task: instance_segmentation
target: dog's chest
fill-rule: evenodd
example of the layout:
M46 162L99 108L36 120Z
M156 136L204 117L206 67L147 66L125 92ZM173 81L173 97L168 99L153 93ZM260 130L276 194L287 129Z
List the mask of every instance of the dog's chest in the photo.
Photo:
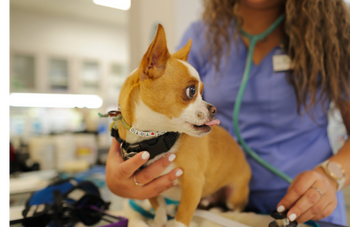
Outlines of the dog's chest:
M161 195L168 198L176 201L180 201L181 197L181 188L178 184L178 179L176 179L173 183L176 185L174 186L169 189L165 191L160 194ZM179 147L179 142L178 140L169 151L164 153L157 156L153 159L148 161L146 164L146 166L147 166L158 160L163 157L167 154L169 153L173 153L176 154ZM173 162L165 168L161 174L160 173L159 177L167 174L177 167L175 163Z
M169 166L167 166L159 176L162 176L170 172L174 169L176 168L176 167L175 163L171 163Z
M181 197L181 188L178 184L178 179L177 179L172 183L176 184L176 185L165 191L160 194L161 196L166 197L173 200L178 201L180 201ZM159 177L167 174L177 167L175 164L176 163L171 163L170 165L166 167L166 168L159 176ZM166 154L162 154L164 155L160 155L161 157L156 157L155 159L157 160L162 157ZM154 162L152 159L151 162ZM148 165L150 164L148 163L147 163Z
M181 193L182 189L181 188L178 184L178 179L177 179L172 183L176 184L176 185L165 191L160 194L161 195L168 198L176 201L180 201L181 197ZM172 163L159 175L161 176L166 174L173 170L176 167L174 163Z

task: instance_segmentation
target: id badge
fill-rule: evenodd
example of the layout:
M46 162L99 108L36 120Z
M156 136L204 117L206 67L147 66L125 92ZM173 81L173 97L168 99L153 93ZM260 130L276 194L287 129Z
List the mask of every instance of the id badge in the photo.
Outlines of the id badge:
M291 60L289 56L285 54L281 54L279 55L275 55L272 57L273 63L273 70L276 72L291 70L293 69L292 61Z

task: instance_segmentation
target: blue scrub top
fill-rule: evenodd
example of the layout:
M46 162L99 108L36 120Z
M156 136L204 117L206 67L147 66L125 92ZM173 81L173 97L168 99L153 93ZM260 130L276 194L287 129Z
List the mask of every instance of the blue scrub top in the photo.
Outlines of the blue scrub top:
M239 117L239 126L242 136L250 147L262 158L281 171L294 178L300 173L307 170L311 170L317 165L333 155L327 133L328 120L327 113L319 102L306 114L298 114L296 98L293 87L288 83L286 72L273 72L272 56L286 53L279 47L274 47L264 58L259 65L252 64L251 74L242 100ZM221 125L236 138L233 127L232 118L234 105L245 67L248 50L239 36L237 45L232 37L231 50L227 60L223 58L220 64L220 73L216 72L215 66L208 61L208 55L206 51L205 26L203 22L196 22L189 27L182 39L178 49L184 46L191 37L192 47L187 60L198 72L204 84L203 99L217 107L216 117L221 121ZM250 184L250 195L247 210L262 213L268 213L276 209L277 204L285 194L289 184L260 165L248 155L245 155L251 167L253 175ZM342 192L337 192L338 204L333 214L323 220L332 223L346 225L346 217L345 204Z

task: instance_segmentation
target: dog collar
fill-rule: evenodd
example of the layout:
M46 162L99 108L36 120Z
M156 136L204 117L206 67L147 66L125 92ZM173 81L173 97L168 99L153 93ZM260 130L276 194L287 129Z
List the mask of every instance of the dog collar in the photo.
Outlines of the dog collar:
M103 114L99 113L97 114L101 117L99 118L106 117L111 117L113 121L112 125L111 123L111 128L118 129L118 124L122 124L124 127L128 129L128 131L138 136L145 137L158 137L168 132L164 131L141 131L134 128L127 124L123 118L121 114L121 112L119 109L116 111L110 111L106 114Z
M117 111L110 111L106 114L99 113L100 118L105 117L110 117L114 120L110 127L111 131L111 135L117 140L120 145L120 154L124 161L132 157L136 154L143 151L149 151L150 155L149 161L158 155L169 151L175 143L179 137L180 133L176 132L156 131L140 131L128 125L122 117L119 107ZM134 143L132 144L128 143L119 137L118 128L118 124L122 124L130 132L136 135L143 137L154 137L154 138L142 141L138 143Z
M177 140L180 134L181 133L175 132L168 132L158 137L147 140L142 141L138 143L134 143L132 144L128 143L119 137L119 134L117 129L113 128L111 130L111 136L113 136L117 140L120 145L120 154L124 161L127 160L132 157L136 154L143 151L147 151L151 154L150 155L149 161L150 160L154 158L158 155L169 151L173 146Z

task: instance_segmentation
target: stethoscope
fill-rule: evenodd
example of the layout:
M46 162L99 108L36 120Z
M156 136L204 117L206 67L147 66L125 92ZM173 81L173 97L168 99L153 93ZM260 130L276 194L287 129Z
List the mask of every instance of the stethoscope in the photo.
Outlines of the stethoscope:
M239 142L242 147L247 153L249 155L256 161L264 167L273 173L290 183L292 182L292 178L291 178L264 160L258 155L247 145L245 141L242 137L238 125L238 118L242 100L243 95L249 78L252 65L253 53L256 45L258 41L265 39L285 18L285 14L279 16L277 20L264 32L260 34L256 35L252 35L241 29L241 33L249 40L249 47L247 59L245 68L242 80L236 99L233 111L233 124L235 133Z
M245 91L250 74L255 46L259 40L263 40L285 19L285 14L279 16L275 22L264 32L260 34L256 35L252 35L241 29L241 33L249 40L249 47L248 54L241 84L239 88L234 107L233 112L233 124L235 133L237 137L238 141L247 154L249 155L256 161L271 172L275 174L283 179L289 183L293 182L293 179L270 164L264 160L250 148L242 137L238 125L238 118L242 100L244 92ZM283 225L274 224L278 222L271 222L269 226L295 226L291 224L287 225ZM313 221L306 222L312 226L320 227L317 223ZM280 219L285 221L288 220L284 217Z

